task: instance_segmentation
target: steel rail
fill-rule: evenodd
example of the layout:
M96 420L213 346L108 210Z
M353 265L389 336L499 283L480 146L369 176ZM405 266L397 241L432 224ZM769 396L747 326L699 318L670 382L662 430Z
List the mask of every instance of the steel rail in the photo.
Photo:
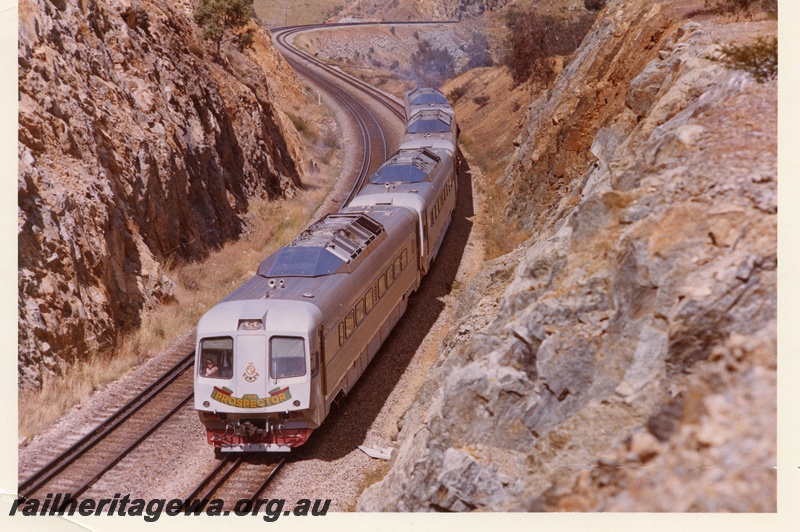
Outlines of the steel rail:
M330 74L360 91L366 93L397 116L401 121L405 119L404 107L398 102L384 93L361 80L336 68L301 50L288 42L287 37L299 33L316 29L330 29L332 26L315 25L310 26L301 26L282 28L277 28L273 30L276 37L282 45L296 55L301 56L304 60L314 64L320 68L324 69ZM362 24L352 24L355 25L364 25Z
M114 467L134 449L140 445L149 436L158 429L171 417L175 414L187 403L193 398L194 394L192 390L184 399L163 416L146 431L119 453L97 473L93 477L72 493L73 497L77 497L81 495L106 473Z
M226 454L216 467L201 480L195 487L183 500L183 506L188 507L192 500L197 500L199 493L212 483L211 482L228 463L233 461L229 468L225 472L211 488L206 491L203 498L207 499L209 495L218 489L224 482L241 464L242 460L242 456L237 456L235 461L232 454Z
M369 173L372 157L372 138L365 116L372 120L382 137L384 156L387 151L385 137L376 118L365 106L350 94L304 64L302 60L287 57L288 62L300 74L312 80L319 85L343 105L356 121L361 133L363 154L362 164L353 187L341 206L346 206L358 192ZM276 36L280 43L289 53L300 56L296 49L285 41L285 35ZM329 67L325 66L324 69L329 73Z
M30 476L24 481L18 485L18 493L23 497L32 494L63 471L92 448L109 434L117 429L152 400L193 365L195 352L193 351L182 359L155 381L113 413L108 418L97 425L83 437Z
M258 487L250 498L250 502L255 502L259 496L274 478L278 472L285 463L287 461L286 458L282 458L279 462L277 462L272 470L267 476L261 485Z
M239 455L234 459L232 454L226 454L217 466L210 472L192 489L190 493L183 498L183 508L191 508L196 501L209 501L213 495L223 487L239 469L244 463L243 456ZM272 468L264 479L248 498L252 502L256 502L259 496L276 476L280 469L286 462L287 458L281 458L278 462L272 464Z

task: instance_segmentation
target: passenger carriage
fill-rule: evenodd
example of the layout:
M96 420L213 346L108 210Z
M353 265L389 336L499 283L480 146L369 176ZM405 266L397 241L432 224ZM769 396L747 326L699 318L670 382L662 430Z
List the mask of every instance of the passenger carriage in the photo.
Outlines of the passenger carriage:
M442 92L434 88L418 88L406 93L404 100L404 105L407 122L414 113L423 110L441 110L449 114L455 116L449 102Z
M410 118L400 144L400 149L427 148L445 149L455 156L457 148L458 127L455 118L443 110L423 110L416 113Z
M400 206L412 209L417 213L421 254L421 275L425 275L429 270L437 254L449 224L455 204L457 185L453 156L451 150L427 148L400 149L370 177L369 181L347 206L357 208L372 205L387 205Z

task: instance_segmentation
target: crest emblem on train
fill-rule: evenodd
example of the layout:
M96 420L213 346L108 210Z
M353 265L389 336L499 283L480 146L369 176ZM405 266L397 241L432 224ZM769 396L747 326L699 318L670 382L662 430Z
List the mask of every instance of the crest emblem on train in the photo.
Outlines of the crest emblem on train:
M249 362L243 374L244 379L248 382L252 382L256 381L259 376L259 374L257 371L253 362Z

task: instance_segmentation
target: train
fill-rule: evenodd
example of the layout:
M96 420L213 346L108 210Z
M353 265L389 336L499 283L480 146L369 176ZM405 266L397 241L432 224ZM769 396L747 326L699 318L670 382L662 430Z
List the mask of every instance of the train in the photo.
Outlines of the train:
M335 213L329 214L312 223L298 237L259 263L256 274L213 307L198 321L194 373L194 406L206 431L206 438L218 457L228 452L287 452L306 443L313 431L321 426L335 401L350 392L407 308L409 297L416 291L435 260L453 215L457 193L458 129L452 107L439 103L431 108L415 110L406 105L406 127L399 149L370 176L353 199Z

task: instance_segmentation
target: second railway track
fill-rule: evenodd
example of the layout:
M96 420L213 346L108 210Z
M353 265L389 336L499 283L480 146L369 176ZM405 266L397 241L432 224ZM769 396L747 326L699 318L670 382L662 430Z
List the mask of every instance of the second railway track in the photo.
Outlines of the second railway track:
M194 352L185 356L145 389L96 426L83 437L19 484L17 493L28 498L56 492L69 493L74 497L79 497L189 401L192 397L192 372L194 356Z

